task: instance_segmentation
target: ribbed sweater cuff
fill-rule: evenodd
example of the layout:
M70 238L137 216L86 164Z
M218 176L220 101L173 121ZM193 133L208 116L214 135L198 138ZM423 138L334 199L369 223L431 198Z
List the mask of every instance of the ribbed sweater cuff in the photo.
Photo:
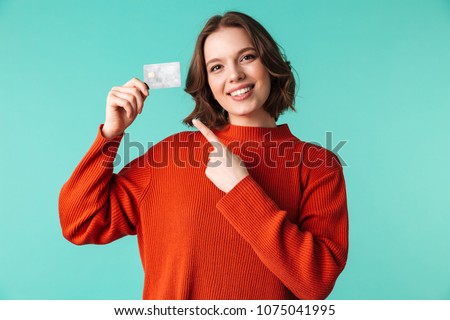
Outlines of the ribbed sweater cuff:
M97 135L92 146L89 150L101 150L103 158L104 164L108 163L112 164L114 161L121 141L123 137L123 134L119 136L110 139L106 138L102 135L102 131L103 123L98 128Z
M269 228L280 209L277 205L265 192L253 178L249 175L241 181L218 202L216 207L225 217L238 231L241 235L248 239L254 239L264 235L264 226Z

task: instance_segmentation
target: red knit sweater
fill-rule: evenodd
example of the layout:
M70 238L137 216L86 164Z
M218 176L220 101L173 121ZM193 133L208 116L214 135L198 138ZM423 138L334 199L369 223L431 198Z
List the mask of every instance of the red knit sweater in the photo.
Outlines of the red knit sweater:
M143 299L322 299L328 296L346 263L348 244L348 222L345 185L342 168L336 156L326 149L301 141L292 135L287 125L270 128L245 127L229 125L224 131L214 131L221 141L244 160L250 175L242 180L227 194L218 189L204 174L211 146L199 132L182 132L169 137L153 146L142 156L134 160L117 174L113 174L113 163L121 137L109 140L102 137L100 129L91 147L61 190L59 204L60 221L65 238L76 244L105 244L127 235L137 235L145 277Z

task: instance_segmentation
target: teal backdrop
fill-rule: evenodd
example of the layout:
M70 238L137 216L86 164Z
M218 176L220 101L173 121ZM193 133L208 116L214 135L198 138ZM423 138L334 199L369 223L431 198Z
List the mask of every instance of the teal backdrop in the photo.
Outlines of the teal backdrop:
M62 237L58 215L58 197L60 189L91 144L104 117L106 96L112 86L123 84L132 77L142 78L143 64L181 61L183 84L197 34L210 16L230 10L243 11L260 21L280 44L297 72L300 84L297 99L297 112L285 113L277 123L289 123L292 132L303 140L316 142L335 150L346 163L344 171L347 185L350 222L350 249L347 265L329 299L450 299L450 170L447 161L450 154L450 0L389 0L213 1L209 0L175 1L130 0L126 1L0 0L0 123L2 132L0 166L0 299L141 299L143 273L135 237L127 237L106 246L74 246ZM180 121L193 109L193 101L181 88L152 91L142 114L128 130L130 140L145 145L187 128ZM139 147L132 147L129 154L122 148L119 153L132 159L140 153Z

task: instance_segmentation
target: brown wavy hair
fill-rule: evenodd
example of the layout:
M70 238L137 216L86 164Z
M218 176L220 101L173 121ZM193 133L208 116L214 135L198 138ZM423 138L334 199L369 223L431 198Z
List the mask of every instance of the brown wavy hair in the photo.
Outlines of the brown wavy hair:
M222 15L215 15L208 20L198 37L189 69L186 80L185 92L189 93L193 98L195 102L195 107L192 113L182 121L186 124L192 127L192 120L196 118L200 120L210 128L219 127L228 123L228 114L214 98L213 94L209 86L204 55L204 44L207 37L221 28L228 27L239 27L244 29L249 35L256 50L258 56L270 75L271 83L271 89L268 98L263 107L275 120L288 108L295 110L295 80L292 72L290 63L282 52L279 46L263 26L251 17L243 13L234 11L230 11Z

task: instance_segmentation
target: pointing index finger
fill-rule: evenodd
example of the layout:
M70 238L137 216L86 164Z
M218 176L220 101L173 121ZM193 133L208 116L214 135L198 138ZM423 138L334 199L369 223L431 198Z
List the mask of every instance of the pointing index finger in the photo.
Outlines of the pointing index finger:
M218 137L204 124L200 121L196 119L193 119L192 122L194 126L198 129L209 142L212 142L222 144Z

